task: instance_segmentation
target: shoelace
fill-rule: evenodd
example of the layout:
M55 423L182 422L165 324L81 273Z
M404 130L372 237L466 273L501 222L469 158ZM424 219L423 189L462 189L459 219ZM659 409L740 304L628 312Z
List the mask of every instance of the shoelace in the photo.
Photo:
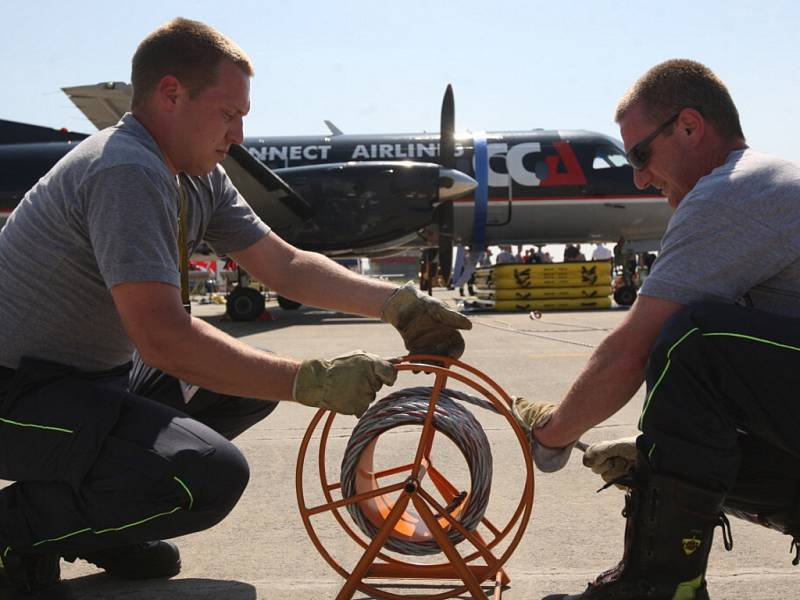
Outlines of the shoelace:
M719 526L722 531L723 541L724 547L726 551L731 551L733 547L732 530L728 519L724 512L720 512L715 527Z

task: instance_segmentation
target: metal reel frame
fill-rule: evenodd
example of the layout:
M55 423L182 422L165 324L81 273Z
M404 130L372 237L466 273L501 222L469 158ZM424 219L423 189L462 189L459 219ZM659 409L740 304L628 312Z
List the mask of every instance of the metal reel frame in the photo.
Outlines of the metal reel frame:
M349 600L357 590L374 597L395 600L421 599L442 600L467 593L477 599L487 599L480 582L494 581L496 598L500 598L501 590L510 580L502 568L521 540L532 513L534 489L534 471L527 437L510 412L511 398L499 385L486 375L470 365L447 357L428 355L412 355L403 358L395 366L400 371L424 372L436 376L413 463L384 470L375 475L384 477L408 471L409 475L404 481L351 497L335 499L332 492L341 489L341 482L329 482L326 473L327 443L336 414L323 409L317 412L308 427L301 444L296 465L296 490L298 505L305 528L315 547L332 568L346 580L336 600ZM525 465L526 479L522 494L515 510L505 525L497 527L484 516L480 522L494 535L487 542L478 531L468 531L430 494L420 485L427 475L442 495L453 497L458 493L442 474L434 469L429 460L434 436L433 413L440 394L449 378L462 382L489 401L507 421L517 438ZM385 554L382 550L394 527L409 505L413 506L445 554L447 562L436 564L419 564ZM311 518L329 512L351 539L363 549L363 554L351 572L342 566L324 546L316 533ZM340 510L349 504L400 491L393 507L372 540L356 532ZM393 580L398 579L461 580L451 589L441 593L417 595L397 595L365 582L365 579ZM318 441L317 466L324 503L316 506L307 506L303 478L312 438L324 418ZM450 527L459 531L477 550L463 554L453 545L434 513L445 517ZM511 541L500 556L495 556L491 550L511 535ZM428 364L419 361L434 361L445 366ZM480 558L486 564L472 564Z

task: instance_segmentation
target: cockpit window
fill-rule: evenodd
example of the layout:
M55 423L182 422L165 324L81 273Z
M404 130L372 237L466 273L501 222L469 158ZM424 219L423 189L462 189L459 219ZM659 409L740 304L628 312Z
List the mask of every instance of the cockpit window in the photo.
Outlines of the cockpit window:
M611 168L616 168L628 165L627 160L623 152L619 149L612 145L605 145L601 146L597 146L595 150L595 154L592 165L593 169L597 170Z

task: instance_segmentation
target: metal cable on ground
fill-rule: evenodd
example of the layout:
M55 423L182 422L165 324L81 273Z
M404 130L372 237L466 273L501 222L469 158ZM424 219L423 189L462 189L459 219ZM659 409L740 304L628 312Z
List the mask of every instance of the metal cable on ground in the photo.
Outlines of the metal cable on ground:
M481 321L474 321L478 324L489 328L507 332L550 340L572 345L590 348L596 348L598 344L591 344L562 338L558 337L545 335L528 330L515 328L507 325L506 327L501 327ZM580 333L580 330L576 330L576 333Z
M437 432L443 433L460 449L466 460L470 472L471 486L467 505L460 518L461 525L469 531L475 530L480 522L488 505L492 476L492 455L485 433L472 413L455 400L459 400L498 413L492 403L466 393L450 389L443 389L437 401L433 417L433 425ZM341 469L341 485L343 497L348 498L356 495L355 483L357 466L363 452L375 438L391 429L406 425L422 425L429 407L432 387L413 387L395 392L373 404L360 419L353 431L346 448ZM407 541L390 536L385 544L386 548L403 554L420 556L435 554L441 551L437 541ZM372 539L378 530L364 515L358 503L352 503L346 507L354 521L364 534ZM463 541L463 536L454 528L450 528L448 535L453 545Z

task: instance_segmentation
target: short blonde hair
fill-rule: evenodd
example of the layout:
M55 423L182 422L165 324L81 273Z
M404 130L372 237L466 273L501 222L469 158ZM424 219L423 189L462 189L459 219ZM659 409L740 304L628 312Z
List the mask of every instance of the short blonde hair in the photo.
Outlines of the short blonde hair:
M619 101L615 114L615 122L619 123L634 105L641 104L645 112L654 123L659 123L669 118L683 108L691 107L698 110L720 135L728 139L744 139L737 109L726 86L718 76L706 66L698 62L686 59L672 59L659 64L648 70Z
M132 59L131 83L133 88L132 107L137 108L152 94L161 79L167 75L174 75L194 96L216 83L218 67L223 60L229 60L249 76L254 76L254 69L248 56L236 43L212 27L201 22L178 17L157 28L140 43Z

